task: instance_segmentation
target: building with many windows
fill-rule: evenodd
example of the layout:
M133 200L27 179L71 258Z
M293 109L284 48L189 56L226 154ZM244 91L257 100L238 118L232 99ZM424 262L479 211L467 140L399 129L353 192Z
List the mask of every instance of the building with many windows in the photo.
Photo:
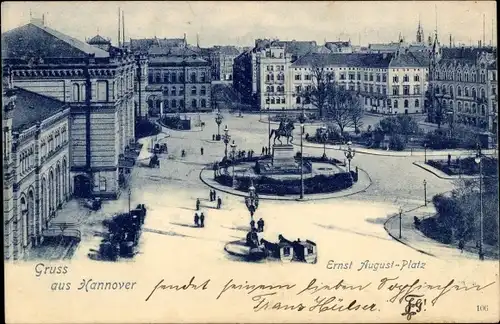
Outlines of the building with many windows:
M487 132L496 134L497 128L497 94L496 53L496 48L488 47L456 47L437 49L434 53L432 60L432 72L429 90L432 100L431 110L429 114L430 120L436 122L437 115L441 116L441 123L461 124L467 125L480 132Z
M4 218L4 258L8 260L17 260L23 258L31 247L40 243L42 239L42 233L48 226L48 222L72 195L70 172L70 109L69 104L49 97L19 88L12 88L12 75L10 69L4 69L3 74L3 130Z
M233 78L233 69L234 59L241 53L233 46L215 46L209 49L209 60L211 64L212 81L220 81L227 82L232 84Z
M120 156L135 139L134 128L135 117L134 104L134 84L136 69L136 63L133 55L124 50L111 46L108 51L63 34L39 22L32 22L2 34L2 61L3 69L10 68L13 85L31 92L56 99L68 105L71 111L70 123L71 137L69 152L68 166L71 173L71 185L74 194L85 196L96 196L114 198L119 194L119 175L122 170Z
M150 54L148 64L148 79L145 91L150 115L159 115L165 112L207 111L211 110L210 106L211 82L210 63L200 57L194 52L186 48L169 48L162 52L158 49L155 49L154 53Z

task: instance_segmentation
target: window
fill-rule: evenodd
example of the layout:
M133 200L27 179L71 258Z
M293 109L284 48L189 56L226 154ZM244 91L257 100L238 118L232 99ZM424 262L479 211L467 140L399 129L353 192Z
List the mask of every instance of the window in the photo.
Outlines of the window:
M475 98L476 98L476 89L474 88L472 88L472 97Z
M428 81L429 80L429 76L427 72L425 75L425 81Z
M206 108L206 100L205 99L201 99L201 106L202 108Z
M201 82L207 82L206 79L206 73L205 72L201 72Z
M393 95L399 95L399 86L395 85L397 86L393 86L392 88L393 92L392 90Z
M345 73L341 73L340 76L340 80L345 80L346 78Z
M372 93L373 93L373 85L370 84L369 87L369 92Z
M192 71L190 78L190 82L192 83L196 83L196 74L193 72Z
M349 80L355 80L355 74L353 73L349 73Z
M379 82L380 82L381 78L380 74L377 74L376 77L376 81Z
M485 105L481 105L481 113L484 117L486 114L486 110Z
M302 87L300 86L295 86L295 91L296 93L300 93L302 91Z
M197 108L197 100L196 99L192 99L191 106L193 108Z
M458 86L457 89L457 96L462 96L462 90L460 86Z
M409 82L409 77L406 73L403 78L403 82Z
M384 74L382 74L382 82L386 82L387 80L387 76L384 72Z
M394 104L393 105L396 110L398 107L398 101L396 100L394 100Z
M154 76L152 72L151 71L148 75L148 80L150 84L154 83Z
M419 106L419 100L417 99L415 99L415 108L418 108Z
M169 83L170 79L170 76L168 72L166 73L164 73L163 78L163 83Z
M472 103L471 107L472 111L473 114L477 114L477 107L475 103Z
M449 87L449 93L451 97L452 99L453 97L453 87L451 84Z
M484 99L486 98L485 89L483 88L481 88L481 98Z
M373 81L374 80L373 73L370 73L369 76L369 81Z
M467 102L465 102L464 107L466 113L470 113L469 103Z
M275 98L271 98L271 104L275 104Z
M155 83L159 83L161 82L160 79L161 81L161 76L160 72L156 72L155 75ZM122 86L123 88L123 85Z
M357 80L361 80L361 73L359 72L357 72Z
M462 102L458 102L457 107L458 112L461 112L462 110Z
M295 80L301 80L301 75L300 74L296 74L295 76Z
M419 75L415 75L414 77L414 81L417 82L421 81L419 79Z
M191 91L191 95L197 95L197 91L196 86L192 86Z
M403 88L403 95L409 95L410 93L410 86L408 85L404 85Z
M310 74L306 74L305 76L305 80L312 80L312 76ZM284 80L284 76L283 75L282 80Z
M205 96L206 94L206 86L202 86L201 88L200 95Z
M364 75L364 81L368 81L368 73L365 72Z
M382 86L382 94L385 95L387 94L387 90L386 86Z
M465 73L465 77L464 81L467 82L469 81L469 75L467 71Z
M179 101L179 106L180 108L184 108L185 106L184 101L185 100L181 99Z
M174 85L171 89L171 94L172 96L176 96L177 95L176 88Z
M414 93L415 95L419 95L421 94L420 85L415 85L414 88Z
M107 95L108 93L108 85L107 81L98 81L97 84L97 101L108 101Z
M184 94L184 87L182 86L180 86L179 91L179 95L183 96Z
M442 88L442 92L441 92L443 95L446 94L446 87L443 83Z
M173 83L177 83L177 72L176 74L175 72L171 74L171 82Z
M169 108L169 102L166 98L163 102L164 108L167 109Z
M285 104L285 98L281 98L281 104Z
M398 76L394 76L393 78L393 82L398 83L399 81L399 80Z
M468 97L469 95L469 91L468 87L465 87L465 97Z
M404 108L408 108L408 103L409 105L408 101L409 100L404 100Z
M73 87L73 101L79 102L80 100L80 89L79 85L75 83L72 87Z
M301 102L301 98L300 97L296 97L296 104L300 104Z
M486 82L485 73L483 72L481 72L481 83L485 83Z

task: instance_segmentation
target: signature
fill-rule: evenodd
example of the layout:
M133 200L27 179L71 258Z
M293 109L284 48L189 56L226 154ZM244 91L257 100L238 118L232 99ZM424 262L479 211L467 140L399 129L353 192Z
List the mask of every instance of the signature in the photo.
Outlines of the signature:
M423 295L415 295L411 294L413 295L407 295L404 300L407 302L407 305L405 306L404 313L400 314L403 316L406 316L406 318L409 322L413 316L422 311L422 307L426 305L426 299L422 299ZM427 309L423 309L424 311Z

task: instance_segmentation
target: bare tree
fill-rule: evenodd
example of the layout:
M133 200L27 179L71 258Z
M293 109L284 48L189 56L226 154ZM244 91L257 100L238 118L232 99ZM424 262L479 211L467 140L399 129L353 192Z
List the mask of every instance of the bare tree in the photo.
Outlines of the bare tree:
M326 117L334 122L339 128L342 134L346 127L354 126L353 117L353 111L357 111L356 107L360 106L359 101L356 95L335 83L330 83L327 93L328 93L327 99L326 110Z
M311 70L312 84L305 92L305 97L310 101L313 106L317 108L320 118L325 117L325 108L327 104L332 80L333 82L333 72L327 71L321 55L316 54L312 54Z
M362 118L363 120L364 115L364 111L362 107L361 100L361 99L357 94L353 99L353 105L351 108L351 116L353 125L355 129L355 132L358 133L358 132L363 125Z

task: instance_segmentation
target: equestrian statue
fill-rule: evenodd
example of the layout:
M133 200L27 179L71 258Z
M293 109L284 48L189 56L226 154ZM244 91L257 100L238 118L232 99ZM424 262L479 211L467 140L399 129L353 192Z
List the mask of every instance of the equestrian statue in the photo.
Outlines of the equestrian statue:
M289 120L286 123L285 120L282 120L279 125L278 129L272 129L269 138L272 138L274 134L274 137L273 144L276 144L276 140L277 140L282 144L283 144L280 138L284 136L287 140L287 144L292 143L293 141L293 137L292 133L294 129L293 121Z

